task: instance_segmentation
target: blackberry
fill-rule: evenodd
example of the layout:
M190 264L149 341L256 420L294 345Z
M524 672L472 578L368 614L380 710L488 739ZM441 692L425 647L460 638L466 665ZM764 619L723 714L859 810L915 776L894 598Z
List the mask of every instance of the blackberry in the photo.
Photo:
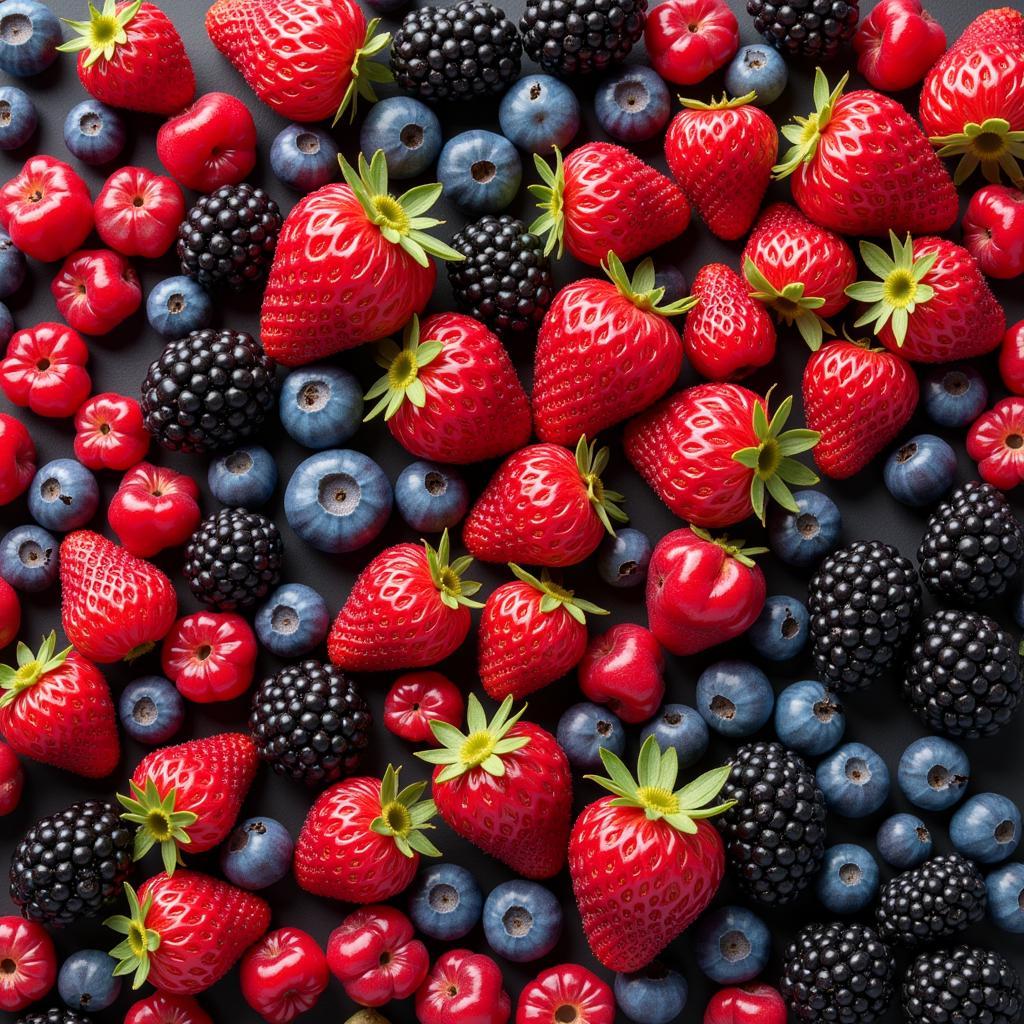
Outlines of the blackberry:
M465 312L500 333L525 331L536 328L541 322L554 294L554 288L549 258L543 254L544 242L540 237L529 232L522 221L506 214L501 216L487 215L468 225L455 235L452 244L466 258L461 262L447 262L446 267L456 303Z
M877 929L883 941L906 947L915 947L961 932L984 917L987 905L987 893L984 879L973 862L955 853L950 855L931 858L916 868L905 871L892 879L882 888L876 910Z
M933 730L949 736L971 739L994 735L1009 722L1021 698L1020 658L1016 641L993 620L974 612L942 610L925 619L910 649L902 692L913 711Z
M133 836L131 828L121 821L119 808L106 801L86 800L72 805L60 812L38 820L27 831L14 851L10 869L10 895L24 917L49 926L65 927L83 918L97 916L104 907L119 896L132 868Z
M259 429L268 411L277 404L274 364L249 334L227 330L205 329L169 342L158 359L151 364L142 386L141 404L146 430L167 449L199 453L234 447Z
M1002 493L987 483L972 481L961 487L929 517L924 538L918 552L922 581L933 594L959 604L970 605L999 596L1017 575L1024 555L1024 536L1017 518Z
M14 1024L90 1024L88 1018L71 1010L54 1008L46 1011L39 1011L26 1014L18 1018Z
M463 0L454 6L429 6L408 12L394 36L390 58L391 69L397 83L405 90L427 100L452 100L500 94L521 72L522 41L516 28L500 8L484 0Z
M528 55L546 71L557 76L581 76L600 73L613 64L624 60L643 35L648 5L647 0L527 0L520 24L525 49Z
M759 903L780 905L791 902L807 887L821 866L824 854L826 808L824 798L812 772L798 754L777 743L755 742L740 747L735 753L729 778L722 791L722 801L734 800L737 804L714 820L725 841L727 859L743 890Z
M878 541L858 542L834 552L824 560L810 583L808 604L813 654L819 681L839 693L866 687L879 678L897 657L920 609L920 586L917 573L911 562L889 545Z
M370 709L353 680L334 665L307 660L287 667L262 682L256 690L249 719L249 728L263 759L271 764L274 771L310 786L323 786L354 772L369 741L372 720Z
M182 272L206 287L222 284L236 290L262 280L268 272L282 224L282 215L276 202L262 189L244 182L236 185L226 185L198 199L179 226L176 251L181 264Z
M923 953L910 966L905 974L902 989L902 1007L906 1024L1016 1024L1024 1004L1019 977L1008 961L999 953L964 945L955 948Z
M775 48L794 57L827 60L835 57L843 45L851 40L856 32L859 15L858 0L748 0L747 11L752 16L755 29Z

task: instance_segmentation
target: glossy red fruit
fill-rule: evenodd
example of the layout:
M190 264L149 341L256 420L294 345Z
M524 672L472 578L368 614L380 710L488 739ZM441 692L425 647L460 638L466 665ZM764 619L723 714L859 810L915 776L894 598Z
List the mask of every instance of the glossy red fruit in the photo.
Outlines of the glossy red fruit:
M10 503L20 496L27 488L35 474L37 466L37 454L35 445L26 427L21 421L6 413L0 413L0 506ZM2 368L0 370L0 387L3 383Z
M853 46L858 56L857 70L876 89L888 92L898 92L910 88L920 82L931 67L946 51L947 40L943 28L922 6L921 0L881 0L861 22L853 39Z
M448 950L440 956L416 995L415 1004L418 1024L498 1024L506 1024L511 1015L511 1000L503 985L502 973L495 961L486 956L463 949Z
M991 42L999 42L1024 45L1024 14L1011 7L1006 6L999 8L993 8L985 11L971 22L951 48L950 52L971 50Z
M651 631L642 626L621 622L602 634L592 638L578 666L578 677L581 690L589 701L607 705L622 721L632 724L646 721L654 715L664 699L664 651Z
M95 202L96 230L105 245L125 256L152 259L162 256L176 240L178 226L185 217L184 196L178 184L170 178L158 175L147 168L130 166L117 170L107 179Z
M269 1024L287 1024L315 1006L329 982L328 963L323 951L311 935L295 927L285 927L267 933L245 953L240 963L239 978L242 994L249 1006Z
M723 989L716 993L707 1004L702 1024L787 1024L787 1013L785 1001L777 990L765 984L754 983L747 985Z
M68 257L51 283L51 291L59 312L71 327L87 335L106 335L138 309L142 299L141 287L135 271L123 256L110 250L79 250Z
M21 611L20 602L16 591L4 579L0 578L0 649L6 647L16 639L21 625Z
M15 1013L44 998L53 986L57 976L57 958L55 948L45 928L40 924L13 916L0 917L0 964L4 965L0 973L0 1010L10 1013Z
M978 471L983 480L1003 490L1009 490L1024 482L1024 398L1014 396L997 402L993 408L985 413L971 426L967 440L967 452L978 464Z
M989 185L980 189L971 199L962 224L964 245L987 276L999 279L1010 279L1024 274L1024 193L1018 189L999 185Z
M739 47L740 39L738 22L725 0L667 0L654 8L648 15L645 27L645 43L651 64L660 76L669 82L680 85L696 85L730 61Z
M514 1024L563 1024L567 1021L577 1024L614 1024L616 1004L612 990L604 981L582 966L572 963L559 965L546 969L524 987L520 995Z
M403 674L396 679L385 698L383 719L385 727L394 734L410 742L420 743L432 740L431 721L442 721L455 726L462 720L465 710L465 703L461 690L442 673L434 671L421 671Z
M149 451L150 436L144 427L140 404L133 398L109 392L93 396L83 403L75 414L75 428L74 451L76 459L91 470L126 470L138 464Z
M162 670L186 699L201 703L232 700L242 695L251 685L258 650L257 639L248 621L238 614L221 612L201 611L178 619L171 627L164 640L161 655Z
M999 357L999 369L1003 382L1008 390L1017 395L1024 395L1024 319L1009 328L1004 336Z
M111 501L108 511L109 524L126 550L139 557L150 557L167 548L184 544L198 526L201 516L198 485L192 478L165 467L157 467L143 461L127 473Z
M92 384L86 365L88 360L88 350L83 339L75 330L60 323L44 322L34 327L17 331L8 344L6 356L0 364L0 388L13 404L28 408L37 415L53 418L65 418L73 415L89 394Z
M213 1024L212 1018L203 1010L195 999L189 996L172 995L164 992L158 992L133 1004L126 1013L124 1024Z

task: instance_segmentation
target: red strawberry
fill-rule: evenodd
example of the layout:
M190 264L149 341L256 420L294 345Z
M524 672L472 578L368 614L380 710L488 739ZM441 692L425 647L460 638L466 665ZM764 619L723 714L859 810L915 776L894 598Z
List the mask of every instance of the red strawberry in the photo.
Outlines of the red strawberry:
M406 327L402 348L389 339L381 344L377 361L387 372L367 393L366 400L380 399L366 416L367 420L382 412L393 437L414 456L445 463L465 464L504 455L528 442L531 431L530 406L508 354L499 339L479 321L458 313L441 313L428 318L421 324L415 315Z
M114 707L106 680L95 666L69 647L56 653L56 633L51 632L35 656L23 642L17 646L17 667L0 665L0 734L17 754L91 778L102 778L117 768L120 752Z
M470 627L470 607L483 607L471 599L481 584L461 579L473 559L465 555L449 564L449 535L445 529L436 552L425 540L421 546L406 542L383 550L361 571L333 625L328 640L328 655L335 665L353 671L380 671L431 666L449 656L464 642Z
M100 663L131 660L147 652L169 632L177 613L177 601L174 589L167 576L156 567L92 531L78 530L66 536L60 545L61 615L64 633L81 654Z
M789 511L798 510L786 484L813 485L818 479L808 468L790 456L814 447L819 435L807 430L782 431L792 407L792 397L783 400L769 423L766 398L736 384L703 384L678 392L628 424L623 438L627 457L673 514L701 527L725 527L739 523L754 513L763 523L768 495Z
M403 328L412 315L422 310L433 292L437 272L431 257L458 261L465 257L426 232L442 222L424 215L441 195L442 185L420 185L397 198L388 193L387 168L383 152L378 150L369 164L360 153L357 172L342 160L345 184L329 184L301 200L290 212L282 228L264 295L261 317L261 338L268 355L287 366L301 365L367 342L379 340Z
M418 869L421 854L433 857L442 855L424 833L435 826L428 824L435 813L433 801L420 799L428 783L418 782L398 790L399 770L389 765L382 780L368 777L349 778L335 784L318 797L307 816L295 847L294 871L299 887L315 895L364 905L393 898L410 885Z
M890 352L845 340L828 343L807 361L803 381L803 399L808 426L821 432L821 439L814 451L815 462L824 474L835 479L847 478L860 471L899 434L914 412L919 394L917 379L908 363Z
M194 995L207 989L223 977L251 944L261 937L270 924L270 910L263 898L196 871L180 870L172 877L163 872L147 880L136 893L129 884L124 884L130 916L117 915L104 922L107 927L127 937L110 952L118 962L114 975L133 974L132 989L138 989L147 978L158 990L175 995Z
M554 877L564 865L571 813L572 779L566 755L551 733L532 723L519 720L525 708L512 716L512 697L506 698L489 723L477 697L470 693L467 704L467 733L443 722L433 721L430 726L441 748L419 752L415 755L434 766L432 794L440 816L454 831L525 878L540 879Z
M649 736L640 750L636 780L619 758L602 746L600 755L608 777L585 776L613 793L586 806L574 825L569 848L570 875L588 943L597 959L609 970L631 973L647 965L700 915L714 897L724 874L725 850L718 831L705 820L730 808L732 802L709 807L729 777L729 765L710 771L676 791L678 760L674 747L662 752L655 737Z
M66 52L80 52L77 63L78 75L85 90L96 99L111 106L166 116L176 114L190 103L195 93L195 79L191 63L180 36L167 15L157 5L141 0L105 0L102 13L89 3L90 21L66 21L76 35L57 49Z
M754 222L769 184L778 153L778 136L772 118L751 103L757 94L750 93L745 96L708 103L680 98L684 108L669 125L665 140L665 154L670 170L712 233L722 239L731 240L743 237Z
M572 151L564 160L555 146L556 165L553 171L537 153L533 157L543 184L528 186L544 213L533 222L530 231L547 237L546 254L557 246L559 259L565 247L574 258L592 266L599 266L611 250L627 262L678 237L689 225L690 209L684 194L671 180L619 145L592 141Z
M1009 7L986 10L970 23L952 47L950 51L973 49L994 42L1014 44L1024 44L1024 14L1017 10Z
M654 265L645 259L630 278L615 252L609 252L604 268L611 281L586 278L565 286L555 297L542 322L538 336L534 367L533 402L535 428L540 440L574 446L583 435L593 436L647 407L663 395L677 379L684 357L679 334L668 318L692 308L694 301L686 298L660 307L664 289L656 287Z
M623 495L605 489L600 476L609 461L609 449L596 450L596 442L588 446L585 437L581 437L574 453L567 448L548 443L531 445L509 456L492 477L470 511L463 526L463 542L474 557L487 562L515 562L555 567L569 566L584 560L595 550L606 532L615 534L610 521L629 521L619 507Z

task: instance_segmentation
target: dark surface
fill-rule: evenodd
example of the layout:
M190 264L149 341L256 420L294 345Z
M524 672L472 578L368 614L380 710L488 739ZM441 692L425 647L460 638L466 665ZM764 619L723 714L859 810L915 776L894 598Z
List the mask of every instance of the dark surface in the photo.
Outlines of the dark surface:
M340 608L357 571L382 547L412 537L396 515L372 547L341 558L321 555L306 546L287 528L282 511L283 484L305 453L274 425L260 438L276 455L282 483L267 510L280 524L286 545L284 580L312 582L323 592L333 614ZM272 138L285 123L263 107L206 38L199 5L186 0L161 0L183 35L195 67L200 92L218 89L238 94L254 113L259 127L261 160L252 179L267 187L285 210L296 200L271 176L267 158ZM851 482L821 485L839 502L845 518L843 540L882 538L912 557L922 536L926 514L900 507L883 488L881 458ZM129 741L116 779L94 783L27 762L28 785L19 811L0 822L0 863L5 871L15 842L32 821L87 796L109 796L121 788L145 750ZM40 111L40 134L24 153L0 154L2 178L14 175L29 152L52 153L77 165L96 194L106 175L71 160L62 142L62 125L67 109L85 97L68 55L42 76L25 83ZM895 678L849 699L847 739L867 742L884 756L893 773L904 745L927 732L902 704ZM94 390L137 394L148 364L162 348L141 311L113 335L90 342ZM965 744L973 763L971 793L994 790L1024 801L1019 758L1024 732L1022 717L992 741ZM307 927L322 943L350 907L308 897L287 879L265 893L274 908L274 924ZM627 494L632 523L656 538L679 525L627 465L615 432L607 484ZM542 968L567 960L595 967L581 932L566 873L550 883L566 907L566 931L555 951L538 964L519 966L500 962L512 995ZM296 835L312 797L269 771L262 771L246 803L242 816L264 813L280 818ZM607 621L645 621L642 591L614 591L600 583L591 561L566 573L567 584L613 612ZM742 243L722 244L696 222L665 254L681 263L690 281L701 266L719 259L736 266ZM696 677L706 665L723 657L750 657L748 645L741 640L689 659L670 659L667 675L669 698L691 704ZM48 286L55 267L32 265L29 281L10 303L18 326L58 317ZM778 382L785 394L797 391L807 351L796 333L781 329L777 362L750 382L758 391ZM433 835L447 857L473 868L485 893L512 874L442 826ZM181 740L244 726L249 701L243 699L227 704L190 708ZM796 926L825 916L809 892L793 908L763 914L775 932L774 957L764 978L775 983L784 945ZM410 459L379 421L365 426L350 444L379 460L393 482ZM389 761L404 764L406 777L425 777L426 766L412 757L412 749L378 724L365 768L379 776ZM41 462L71 454L72 423L43 420L11 407L0 395L0 409L24 416L37 443ZM690 1001L681 1019L699 1022L710 990L698 971L686 936L669 947L665 958L690 980ZM257 1022L240 996L236 972L201 999L217 1021ZM528 716L553 730L561 710L581 697L572 677L533 696ZM855 823L832 818L829 842L858 841L873 849L873 834L886 814L910 809L896 792L879 814ZM56 589L24 599L24 637L30 641L59 624ZM953 39L988 4L978 0L932 0L928 5ZM441 112L447 137L466 127L496 127L496 103L448 107ZM131 140L120 162L159 167L154 154L155 118L132 118ZM777 123L810 109L810 72L794 69L788 91L770 110ZM223 298L220 324L255 333L259 322L257 294ZM55 935L61 956L81 947L112 947L112 934L93 922ZM1003 951L1024 972L1024 940L979 925L967 935L971 941ZM810 573L793 573L764 556L771 592L803 597ZM303 1020L336 1023L355 1010L334 982L315 1009ZM153 451L152 459L193 473L203 486L205 513L218 507L206 489L206 460ZM467 689L475 683L472 641L442 669ZM116 695L133 676L159 671L159 659L152 654L130 670L118 667L105 670ZM378 375L370 349L360 349L338 360L368 384ZM809 658L788 666L764 666L778 689L811 673ZM198 608L181 578L179 552L157 560L175 578L183 614ZM162 277L178 272L174 259L139 265L146 292ZM364 677L364 691L378 714L392 676ZM1018 282L999 287L1011 324L1024 314ZM939 852L948 851L948 815L925 815ZM960 481L976 476L958 432L934 430L955 444L960 458ZM30 519L24 500L0 509L3 531ZM580 91L587 125L576 142L603 137L592 117L589 86ZM471 575L484 581L484 595L507 578L502 572L476 564ZM528 378L532 342L525 340L509 346L518 366ZM699 771L727 759L732 745L715 739ZM585 273L567 258L555 270L559 285ZM757 41L740 0L730 0L739 15L744 43ZM54 0L60 16L84 17L85 3ZM414 1021L411 1004L384 1008L392 1022ZM344 153L354 159L356 131L346 128L337 133ZM120 1021L131 999L125 994L116 1009L95 1015L103 1022ZM720 74L689 93L705 98L722 90ZM531 210L525 184L535 179L528 167L523 193L512 209L529 218ZM579 783L576 810L599 795L593 784ZM450 309L444 273L430 309ZM641 147L640 154L664 168L658 140ZM1011 598L988 610L1012 627ZM464 221L454 210L444 209L448 239ZM138 882L160 868L152 853L135 877ZM103 497L108 501L120 476L102 474ZM736 532L759 544L762 531L750 522ZM992 359L983 366L996 395L1002 394ZM904 435L933 429L920 412ZM480 465L469 477L476 494L490 467ZM462 944L488 951L479 928ZM191 858L196 867L217 871L215 857ZM259 673L274 671L275 659L261 654ZM13 912L4 885L0 894L0 913ZM726 903L736 895L727 881L718 900ZM774 198L788 197L785 183L773 187ZM885 1021L900 1020L896 999ZM507 11L518 17L519 0L509 0ZM91 525L105 529L102 513ZM637 749L635 729L628 750Z

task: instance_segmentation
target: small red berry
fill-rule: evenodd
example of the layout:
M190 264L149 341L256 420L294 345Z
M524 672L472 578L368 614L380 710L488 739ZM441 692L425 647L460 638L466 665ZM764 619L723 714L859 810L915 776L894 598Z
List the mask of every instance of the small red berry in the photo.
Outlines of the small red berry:
M192 478L165 467L157 467L143 461L126 474L112 500L108 512L109 524L123 546L134 555L148 558L167 548L184 544L198 526L202 513L198 503L199 488Z
M240 964L239 979L243 996L251 1008L270 1024L288 1024L301 1014L314 1007L329 982L328 966L323 950L309 934L297 928L285 927L268 933L246 952Z
M667 0L654 8L648 16L645 29L645 41L651 64L662 78L679 85L696 85L730 61L738 49L740 40L738 22L725 0Z
M999 357L999 369L1003 382L1009 391L1018 395L1024 395L1024 319L1009 328L1004 336Z
M96 230L105 245L126 256L154 259L163 255L175 241L179 225L185 216L185 203L181 188L171 178L158 175L145 167L124 167L113 173L107 180L95 203Z
M20 603L16 590L5 580L0 577L0 650L14 641L18 634L21 622L21 610Z
M4 965L0 973L0 1010L15 1013L46 996L54 984L57 974L57 960L54 946L46 930L39 924L12 916L0 917L0 964Z
M1014 396L997 402L993 408L982 415L970 428L967 441L967 452L978 464L978 470L983 480L1002 490L1009 490L1024 481L1024 398Z
M27 428L21 421L8 414L0 413L0 505L8 504L21 495L28 487L35 474L37 466L37 451ZM0 369L0 386L2 386L2 369Z
M431 721L443 721L455 726L461 723L465 709L465 701L459 688L440 672L427 670L407 673L397 677L385 699L384 710L384 724L393 734L411 742L433 742L433 735L430 726Z
M1024 193L1018 189L1000 185L989 185L980 189L972 198L963 219L963 245L972 253L985 275L998 279L1010 279L1024 274Z
M106 335L139 308L142 298L141 286L135 271L123 256L110 250L99 249L83 250L73 253L67 258L51 284L51 290L60 313L70 326L84 334L95 336Z
M16 332L9 342L6 356L0 363L0 387L8 399L15 405L28 408L37 415L53 418L65 418L73 415L89 394L92 384L87 370L88 350L81 336L70 327L58 323L44 322L33 327Z
M18 807L24 784L24 773L16 752L7 744L0 741L0 817L11 813ZM10 587L0 579L0 595L5 587ZM0 971L0 989L4 972ZM2 598L0 598L0 612L2 612ZM0 1008L8 1008L3 1006L0 1001ZM0 647L5 646L0 642Z
M145 429L139 403L133 398L108 392L93 396L81 406L75 416L76 435L74 441L74 453L79 462L91 470L127 470L141 461L149 451L150 435Z
M133 1004L126 1013L124 1024L213 1024L211 1017L204 1011L193 997L158 992Z
M781 994L767 984L755 984L723 989L713 996L706 1007L703 1024L786 1024L787 1018L786 1006Z
M579 688L590 701L606 705L625 723L645 722L655 714L664 697L664 653L658 641L648 629L639 625L625 623L614 626L604 633L592 638L578 668Z
M853 40L853 46L858 55L858 70L875 89L894 92L905 90L919 83L931 67L946 51L947 40L942 26L923 9L920 0L882 0L861 23Z
M252 682L257 651L257 640L248 622L238 614L203 611L178 619L164 640L162 651L162 664L165 675L174 682L182 696L198 703L232 700L244 693Z

